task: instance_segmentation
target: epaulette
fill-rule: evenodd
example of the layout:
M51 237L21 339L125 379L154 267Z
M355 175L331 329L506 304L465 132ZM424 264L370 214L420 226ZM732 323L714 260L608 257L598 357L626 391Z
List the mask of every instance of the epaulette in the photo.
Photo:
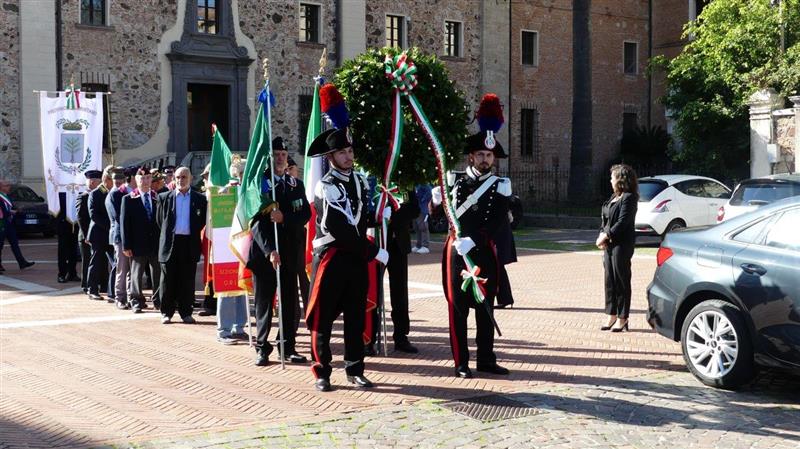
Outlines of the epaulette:
M452 187L455 183L458 180L466 176L466 172L464 171L448 171L446 174L446 181L448 185L448 186Z
M511 180L506 177L498 177L497 192L506 197L510 197L512 193L512 187Z

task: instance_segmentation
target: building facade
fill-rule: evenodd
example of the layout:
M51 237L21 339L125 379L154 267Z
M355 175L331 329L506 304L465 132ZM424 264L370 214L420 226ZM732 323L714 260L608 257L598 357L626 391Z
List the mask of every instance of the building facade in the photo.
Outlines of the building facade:
M436 2L416 0L171 0L110 0L39 2L4 0L0 14L3 38L0 42L0 122L0 177L25 182L40 190L42 167L35 90L62 90L71 80L84 91L110 91L106 158L119 166L166 160L180 162L189 152L211 150L210 123L215 122L233 150L246 150L254 117L256 97L263 83L262 59L269 58L270 79L278 100L273 115L273 133L284 137L295 154L301 148L310 106L311 94L321 55L327 62L326 76L330 77L338 64L370 47L415 46L439 56L473 108L485 92L496 92L504 103L507 125L498 137L510 152L509 166L534 169L570 166L575 89L573 1L569 0L440 0ZM591 166L600 169L615 156L624 129L634 124L667 126L665 113L656 100L663 91L663 80L648 78L646 67L649 55L679 52L681 25L689 19L687 0L596 0L589 3L589 35L579 38L589 49L590 106Z

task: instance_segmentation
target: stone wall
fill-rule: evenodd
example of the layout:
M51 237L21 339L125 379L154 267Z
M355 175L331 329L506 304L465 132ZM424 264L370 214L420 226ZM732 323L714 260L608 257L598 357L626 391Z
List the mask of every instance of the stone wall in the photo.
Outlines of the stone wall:
M20 118L21 108L19 98L19 29L18 0L5 0L0 3L0 44L0 98L2 98L2 108L0 108L0 179L8 179L16 183L21 177L21 152L19 135L20 131Z
M160 117L161 86L160 65L157 52L159 38L165 30L173 25L177 19L176 1L142 0L108 1L110 21L106 27L92 27L79 24L79 0L62 0L63 64L64 84L73 76L76 84L82 79L88 83L92 73L107 77L110 81L110 88L114 93L110 96L111 130L112 144L115 149L138 147L146 142L156 131Z
M416 46L429 53L439 55L449 70L451 79L455 81L456 88L463 91L468 105L475 110L483 94L480 90L481 74L481 51L480 2L476 0L443 0L434 2L419 0L369 0L366 6L366 39L367 47L380 48L385 46L385 14L407 15L410 20L407 24L407 43L409 47ZM446 20L462 22L463 45L462 50L463 57L452 57L444 56L444 24Z
M775 173L797 172L796 156L798 149L798 123L800 120L800 107L793 110L787 110L787 114L776 117L775 122L775 141L778 146L778 162L773 169Z

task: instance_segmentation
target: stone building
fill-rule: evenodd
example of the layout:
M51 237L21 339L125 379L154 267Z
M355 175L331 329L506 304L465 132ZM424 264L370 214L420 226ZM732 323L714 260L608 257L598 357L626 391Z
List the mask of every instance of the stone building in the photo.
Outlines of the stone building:
M569 168L573 136L574 98L576 85L588 96L589 129L581 131L590 138L590 165L599 170L616 154L623 129L634 124L667 126L665 115L657 101L663 80L647 78L646 67L649 55L674 53L681 47L680 30L696 0L649 1L645 0L582 0L588 6L590 34L580 37L582 46L588 45L588 70L574 64L575 34L573 5L581 1L555 0L344 0L72 0L46 1L0 0L0 102L0 176L25 182L40 190L42 165L35 90L56 90L73 81L85 91L110 91L106 158L118 164L181 162L191 151L208 151L211 144L209 122L215 121L233 150L246 150L254 117L256 97L262 84L261 59L270 58L271 81L278 103L273 115L273 132L286 138L294 152L301 148L314 80L323 51L328 63L328 77L337 65L367 48L387 45L416 46L441 57L470 104L476 106L483 92L496 92L504 103L507 124L498 138L512 153L507 166L524 169ZM589 84L576 84L574 73L588 74Z

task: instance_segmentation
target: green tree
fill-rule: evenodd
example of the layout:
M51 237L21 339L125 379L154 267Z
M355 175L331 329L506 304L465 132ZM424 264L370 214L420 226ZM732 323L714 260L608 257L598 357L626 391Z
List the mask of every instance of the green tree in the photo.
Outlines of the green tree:
M662 57L654 59L654 67L666 68L668 92L662 101L673 112L676 123L676 133L682 148L673 151L672 156L675 162L684 169L721 177L745 177L748 171L749 150L748 97L757 90L771 87L784 96L797 92L800 87L800 0L782 0L782 8L773 0L712 0L696 20L686 25L684 35L688 42L681 54L669 61ZM785 32L785 52L780 47L782 25Z

